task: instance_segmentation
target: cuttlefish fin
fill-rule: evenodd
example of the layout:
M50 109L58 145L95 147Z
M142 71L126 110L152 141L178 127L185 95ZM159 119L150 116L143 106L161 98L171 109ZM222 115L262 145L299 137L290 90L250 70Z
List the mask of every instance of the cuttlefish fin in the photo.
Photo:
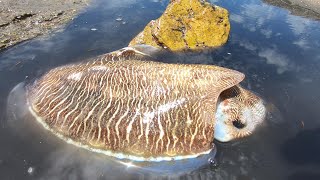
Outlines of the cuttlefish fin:
M213 84L212 85L215 91L215 92L219 93L218 96L223 91L240 83L245 77L246 76L242 73L238 71L216 66L213 66L211 71L210 74L213 80Z
M205 69L204 77L205 75L206 80L202 82L200 81L196 82L200 88L200 89L204 90L206 95L202 97L203 109L204 107L203 112L207 113L206 117L210 117L208 118L204 118L206 119L208 123L213 125L215 124L215 120L214 120L217 104L219 100L219 97L222 92L223 91L234 86L238 84L243 80L245 76L243 73L233 70L221 67L215 66L207 66L209 67Z
M164 51L165 50L156 47L144 44L138 44L140 45L128 46L132 48L138 53L146 56L153 57L160 53Z
M105 56L106 56L108 60L112 61L127 60L134 60L151 61L154 59L152 55L158 53L156 52L160 52L160 49L151 46L145 45L135 45L137 46L129 47L125 47L121 49L114 51L104 55Z
M213 141L216 124L216 115L217 105L219 102L219 97L222 92L223 91L234 86L238 84L243 80L245 76L243 73L233 70L221 67L213 66L205 67L202 73L202 77L199 73L199 76L205 79L202 83L199 77L199 82L195 81L199 88L199 92L203 93L203 96L202 96L196 100L200 99L200 107L197 112L198 112L202 123L204 128L202 129L203 133L206 137L208 143L203 143L202 149L203 151L213 147L211 147ZM195 140L201 142L201 139L197 139Z

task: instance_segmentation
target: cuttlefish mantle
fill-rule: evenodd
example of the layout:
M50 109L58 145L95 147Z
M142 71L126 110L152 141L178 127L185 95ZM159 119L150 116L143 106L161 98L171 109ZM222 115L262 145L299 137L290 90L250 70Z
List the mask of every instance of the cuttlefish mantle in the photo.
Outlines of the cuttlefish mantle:
M149 57L132 48L121 49L121 50L106 54L82 63L63 66L53 69L32 83L26 86L28 106L31 112L44 127L68 142L87 149L119 158L125 158L137 161L157 161L193 158L203 154L208 154L212 149L216 123L224 121L215 114L223 111L219 105L225 102L222 92L235 87L244 79L244 74L234 70L211 65L193 65L171 64L150 61L146 61ZM248 97L252 96L249 92Z

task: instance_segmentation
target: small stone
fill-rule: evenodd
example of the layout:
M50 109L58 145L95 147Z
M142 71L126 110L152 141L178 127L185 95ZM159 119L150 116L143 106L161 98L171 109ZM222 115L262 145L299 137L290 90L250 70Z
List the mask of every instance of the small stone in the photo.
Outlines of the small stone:
M29 167L28 170L28 174L31 175L34 173L34 168L33 167Z
M64 12L65 11L61 11L57 13L57 16L59 16L63 14Z
M8 38L1 40L1 43L9 43L10 41L10 39Z

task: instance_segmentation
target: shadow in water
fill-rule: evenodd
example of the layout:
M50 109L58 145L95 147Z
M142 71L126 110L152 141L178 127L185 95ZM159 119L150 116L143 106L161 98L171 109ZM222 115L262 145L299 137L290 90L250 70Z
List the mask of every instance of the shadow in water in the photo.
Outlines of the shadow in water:
M319 180L320 178L320 173L316 173L302 172L298 172L300 173L295 173L289 176L288 179L289 180Z
M306 130L299 133L293 138L288 140L284 143L282 148L282 152L285 158L288 162L296 165L300 168L307 166L315 166L320 167L320 140L319 142L320 134L320 129L315 129L313 130ZM287 180L302 180L306 179L311 180L320 180L320 173L316 171L311 171L301 170L288 176ZM314 168L317 169L319 168Z
M299 133L293 138L288 140L284 143L282 148L282 152L287 161L294 164L301 165L320 165L320 140L319 142L320 136L320 127L319 129L311 130L306 130Z

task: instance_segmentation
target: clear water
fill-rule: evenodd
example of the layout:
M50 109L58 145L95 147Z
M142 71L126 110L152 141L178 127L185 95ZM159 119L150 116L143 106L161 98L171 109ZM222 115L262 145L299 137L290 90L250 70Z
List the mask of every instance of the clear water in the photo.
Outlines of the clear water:
M231 25L231 33L228 43L222 47L214 50L200 53L187 53L183 55L169 55L161 60L168 62L214 64L238 70L246 74L246 79L241 85L256 92L266 100L269 113L265 124L252 136L239 141L224 143L216 142L217 147L216 166L209 165L184 175L159 175L136 170L108 160L101 155L89 152L67 144L49 133L32 121L22 120L13 123L14 127L10 126L12 117L7 117L7 97L14 86L28 78L37 76L54 67L68 63L77 61L122 48L151 20L160 16L169 1L145 0L125 0L121 1L111 0L106 1L96 0L82 13L67 25L65 29L44 37L25 42L0 53L0 179L220 179L258 180L263 179L320 179L320 76L320 22L305 18L292 15L287 10L266 4L258 0L245 0L211 1L228 9L230 13ZM18 117L24 112L20 110L12 113Z

